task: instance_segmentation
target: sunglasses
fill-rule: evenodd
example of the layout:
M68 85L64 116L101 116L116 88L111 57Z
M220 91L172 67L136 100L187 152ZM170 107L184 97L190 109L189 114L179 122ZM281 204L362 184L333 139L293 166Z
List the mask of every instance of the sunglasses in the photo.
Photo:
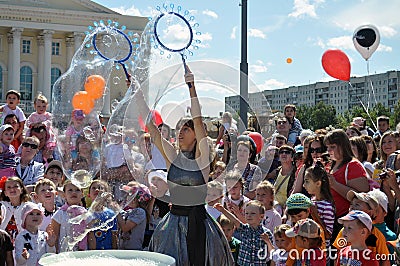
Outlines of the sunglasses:
M292 151L288 150L283 150L279 151L279 154L292 154Z
M26 148L29 147L31 147L33 149L37 149L38 147L38 145L30 143L25 142L21 144L23 145L22 146Z
M366 145L367 144L371 144L373 142L370 140L365 140Z
M286 123L286 121L278 121L277 124L280 125L285 125Z
M321 148L312 148L308 149L310 150L310 153L315 153L313 152L319 153L323 153L324 151L324 149L320 147Z
M46 127L44 126L39 126L41 127L36 127L31 129L31 131L38 133L42 133L40 132L46 131Z

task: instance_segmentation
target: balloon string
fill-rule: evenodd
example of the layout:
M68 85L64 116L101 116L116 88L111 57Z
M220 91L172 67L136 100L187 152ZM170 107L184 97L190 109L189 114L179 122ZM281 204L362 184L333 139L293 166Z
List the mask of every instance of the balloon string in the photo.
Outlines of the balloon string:
M357 94L356 96L357 98L360 102L364 110L368 116L371 122L375 129L375 131L377 130L377 126L376 126L374 121L370 115L368 110L365 106L363 102L359 96ZM352 86L351 82L349 82L350 87L353 89L354 89L353 84Z

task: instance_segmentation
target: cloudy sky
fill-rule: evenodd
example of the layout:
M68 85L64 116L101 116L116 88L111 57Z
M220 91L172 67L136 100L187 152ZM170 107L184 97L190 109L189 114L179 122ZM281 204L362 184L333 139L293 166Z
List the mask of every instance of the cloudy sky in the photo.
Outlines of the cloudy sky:
M367 24L372 24L378 28L381 36L381 40L378 49L369 60L369 70L371 74L383 72L390 70L399 70L400 60L400 14L400 2L396 0L249 0L248 4L248 53L249 73L250 77L260 90L286 87L294 85L302 85L331 79L322 68L321 61L322 54L327 50L335 48L344 51L351 61L351 76L358 76L367 75L367 63L355 49L352 40L353 33L357 27ZM202 33L200 37L201 43L199 48L189 60L210 60L219 62L235 68L239 68L240 58L240 27L241 9L239 0L222 0L182 1L166 2L150 0L96 0L94 1L122 14L136 16L151 16L158 6L174 4L175 8L180 5L183 10L189 10L199 24L198 30ZM292 63L287 63L288 58L292 58Z

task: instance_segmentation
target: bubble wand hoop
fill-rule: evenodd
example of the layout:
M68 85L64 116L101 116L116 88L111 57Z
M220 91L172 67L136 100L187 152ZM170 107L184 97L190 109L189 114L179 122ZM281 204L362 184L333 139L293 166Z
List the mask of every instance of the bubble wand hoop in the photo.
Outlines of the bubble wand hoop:
M125 64L130 58L134 51L131 39L123 32L127 27L123 26L119 29L115 27L119 25L116 21L112 27L109 21L109 25L101 27L100 30L93 35L92 45L97 55L106 60L111 60L115 63L121 65L124 71L126 77L130 82L131 76L128 72ZM103 35L102 37L103 43L98 45L99 38L98 33L102 31Z

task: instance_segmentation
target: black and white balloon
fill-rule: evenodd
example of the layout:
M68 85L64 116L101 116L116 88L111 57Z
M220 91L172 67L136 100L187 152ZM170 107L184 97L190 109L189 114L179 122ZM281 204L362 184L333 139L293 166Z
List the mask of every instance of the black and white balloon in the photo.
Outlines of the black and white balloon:
M365 60L368 60L377 49L379 45L380 41L380 35L378 30L375 26L371 25L364 25L359 27L354 31L353 38L353 42L356 49L361 55Z

